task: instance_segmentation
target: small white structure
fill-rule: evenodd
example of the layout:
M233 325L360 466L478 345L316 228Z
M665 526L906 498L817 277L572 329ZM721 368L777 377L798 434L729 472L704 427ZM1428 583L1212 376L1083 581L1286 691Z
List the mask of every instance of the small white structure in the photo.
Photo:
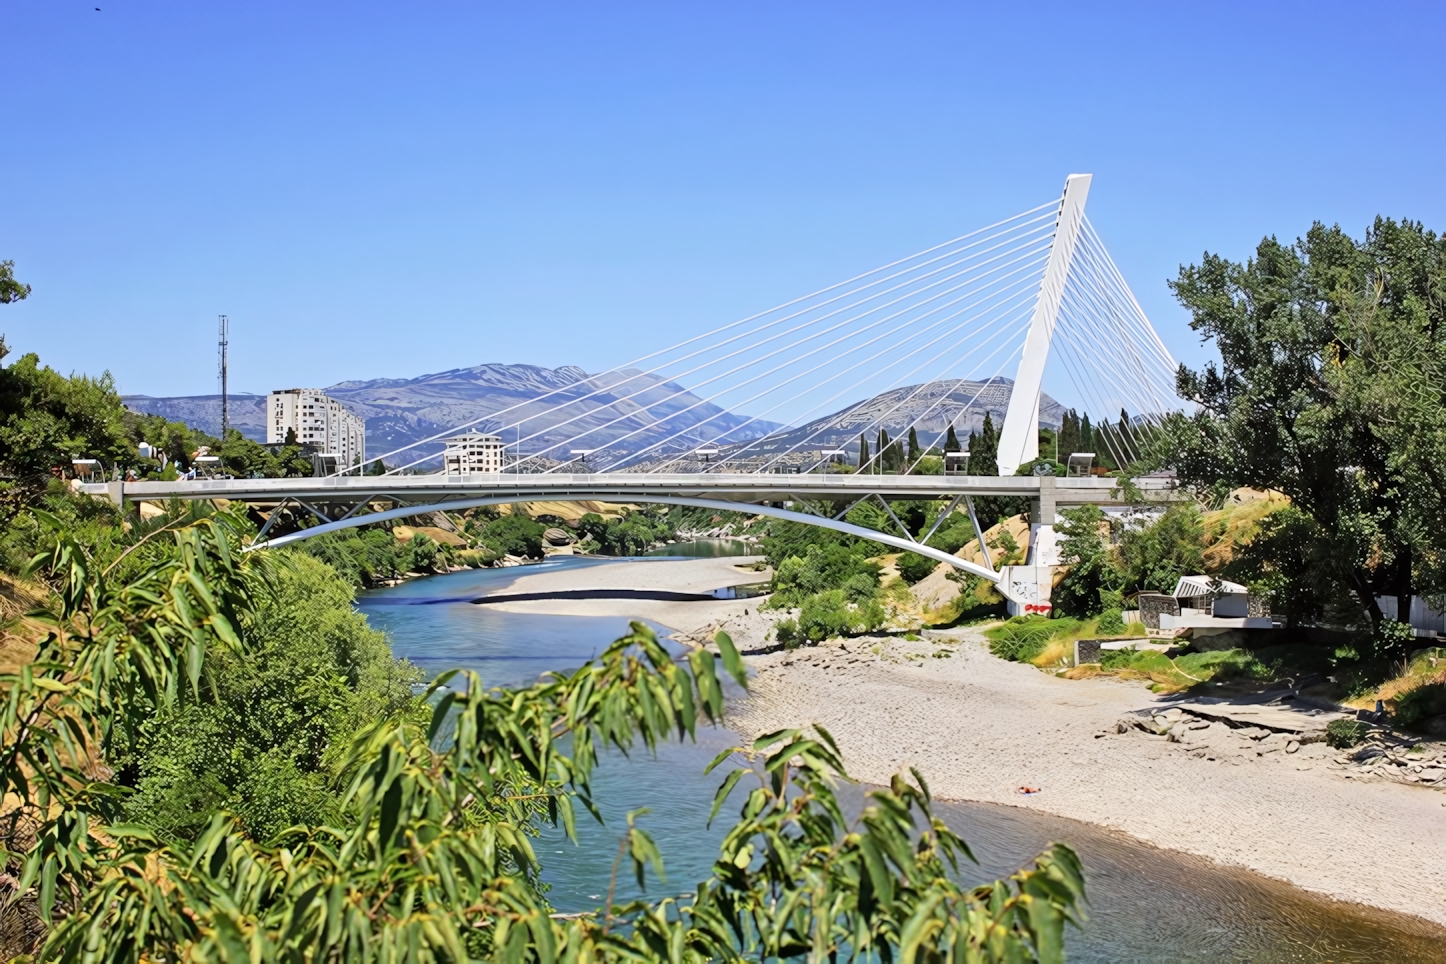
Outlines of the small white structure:
M1253 600L1245 586L1225 580L1215 580L1205 574L1180 577L1173 593L1165 597L1140 594L1140 608L1150 636L1167 638L1185 636L1199 638L1239 629L1274 629L1274 621L1264 609L1261 600Z
M269 392L267 403L267 444L280 444L286 441L288 430L294 431L296 442L310 447L316 453L334 459L338 468L349 468L366 462L364 420L318 389L294 388Z
M489 474L500 474L503 468L504 444L500 436L473 431L446 439L443 457L443 472L448 475Z
M192 461L195 469L200 476L207 478L213 478L220 474L223 467L221 457L207 454L203 454L195 457Z
M1091 473L1092 466L1096 453L1090 452L1088 453L1071 453L1067 459L1067 477L1088 477Z

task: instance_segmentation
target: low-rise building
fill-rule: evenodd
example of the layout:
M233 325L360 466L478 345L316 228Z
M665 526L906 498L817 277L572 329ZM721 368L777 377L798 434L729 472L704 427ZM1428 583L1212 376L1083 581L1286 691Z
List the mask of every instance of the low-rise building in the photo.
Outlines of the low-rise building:
M443 460L445 474L497 474L502 472L504 461L504 444L500 436L473 431L446 439Z
M267 402L267 444L281 444L287 442L288 432L293 432L296 442L342 469L361 465L366 461L364 420L318 389L295 388L270 392Z
M1142 592L1138 596L1139 616L1151 637L1174 638L1187 636L1198 639L1234 630L1276 628L1265 599L1250 593L1245 586L1205 575L1180 577L1172 594Z

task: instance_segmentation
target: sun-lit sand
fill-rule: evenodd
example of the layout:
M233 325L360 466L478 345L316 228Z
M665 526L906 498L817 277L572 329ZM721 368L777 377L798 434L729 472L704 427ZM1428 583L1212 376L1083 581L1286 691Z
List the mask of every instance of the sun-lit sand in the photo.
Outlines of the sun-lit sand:
M1446 925L1446 792L1380 780L1347 779L1330 765L1339 752L1319 742L1289 754L1230 736L1200 750L1140 732L1115 733L1115 724L1123 715L1155 704L1155 696L1140 684L1104 679L1069 681L989 655L977 633L962 633L956 645L858 639L843 644L752 658L756 676L749 697L734 704L729 723L746 739L784 727L822 723L839 742L852 777L877 784L909 766L918 767L939 797L1017 805L1114 828L1149 843L1240 866L1329 896L1417 915Z
M543 571L521 576L502 592L509 594L603 588L615 588L706 593L726 587L768 582L772 572L747 569L760 561L755 557L721 557L696 559L655 559L621 560L613 564ZM684 602L637 599L561 599L508 602L489 604L503 611L556 615L618 616L650 620L684 633L697 632L700 642L715 624L756 614L760 599L689 601Z
M1240 866L1333 897L1417 915L1446 925L1446 792L1379 780L1348 779L1330 765L1338 752L1314 743L1290 753L1232 738L1204 750L1136 731L1116 734L1116 722L1130 712L1158 705L1157 698L1139 683L1102 679L1070 681L990 656L977 632L965 631L915 642L894 638L861 638L810 649L749 656L754 675L749 696L732 704L729 722L745 741L779 728L821 723L838 739L851 777L876 784L911 766L919 768L938 797L1018 805L1117 829L1149 843ZM745 650L761 646L771 620L757 612L757 599L730 601L566 600L500 604L513 611L578 615L610 614L650 619L701 640L724 626ZM629 562L523 576L511 591L613 587L699 591L763 580L768 575L739 569L742 558Z

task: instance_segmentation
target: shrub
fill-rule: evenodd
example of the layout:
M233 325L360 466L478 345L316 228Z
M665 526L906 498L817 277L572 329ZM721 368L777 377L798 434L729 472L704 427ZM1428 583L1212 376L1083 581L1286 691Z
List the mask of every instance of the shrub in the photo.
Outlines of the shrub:
M897 561L896 566L901 576L907 584L914 585L932 573L939 564L933 559L911 552L905 552L900 555Z
M1006 660L1027 662L1033 660L1043 653L1049 641L1055 633L1048 619L1037 617L1016 617L1003 625L988 632L991 653Z
M1329 722L1326 728L1326 740L1329 745L1338 749L1348 749L1361 743L1370 731L1370 726L1362 721L1343 719Z
M1101 634L1115 635L1124 634L1125 628L1122 618L1121 609L1111 608L1104 611L1098 620L1097 629Z
M779 643L789 650L797 648L803 641L798 632L798 622L792 618L786 618L777 622L774 629L775 635Z
M857 573L848 578L843 584L842 589L850 601L856 603L863 603L874 598L877 593L878 587L877 577L866 573Z
M802 637L813 642L847 634L854 629L856 618L842 590L832 590L809 597L803 601L798 619L799 632Z
M1434 682L1410 690L1396 697L1392 714L1393 718L1399 725L1411 727L1430 717L1446 714L1446 683Z

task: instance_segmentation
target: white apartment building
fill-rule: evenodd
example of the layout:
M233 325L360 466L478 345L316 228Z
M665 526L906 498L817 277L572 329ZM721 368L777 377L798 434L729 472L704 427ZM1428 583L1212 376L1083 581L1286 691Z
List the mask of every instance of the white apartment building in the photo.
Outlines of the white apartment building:
M504 460L504 444L500 436L473 431L446 439L443 457L445 474L497 474L502 471Z
M318 389L295 388L270 392L267 402L267 442L271 444L285 443L288 430L294 430L296 442L313 447L312 451L335 459L337 468L347 468L366 462L364 420Z

